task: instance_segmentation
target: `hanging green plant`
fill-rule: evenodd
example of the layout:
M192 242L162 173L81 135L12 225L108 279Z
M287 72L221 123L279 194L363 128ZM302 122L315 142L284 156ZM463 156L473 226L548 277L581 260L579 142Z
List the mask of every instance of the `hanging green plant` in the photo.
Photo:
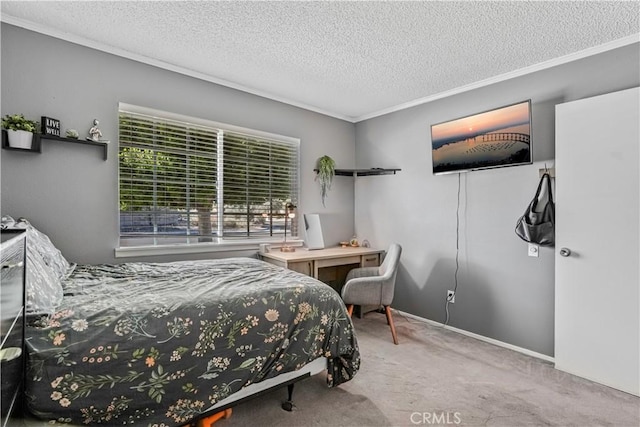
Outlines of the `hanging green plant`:
M326 155L319 158L317 164L317 169L318 173L316 178L319 180L321 187L321 194L323 206L325 206L325 199L329 190L331 189L332 180L335 175L335 161L329 156Z

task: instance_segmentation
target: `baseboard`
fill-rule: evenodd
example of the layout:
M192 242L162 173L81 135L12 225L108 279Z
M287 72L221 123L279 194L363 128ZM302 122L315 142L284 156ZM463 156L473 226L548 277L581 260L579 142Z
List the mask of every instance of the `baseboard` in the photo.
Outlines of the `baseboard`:
M607 381L603 381L600 379L594 378L589 375L586 376L582 373L577 373L570 369L565 369L565 366L556 367L557 370L579 377L580 377L593 382L630 394L634 396L640 397L640 389L638 388L635 389L631 388L622 387L618 384L613 384Z
M394 309L404 316L435 326L441 327L448 330L495 345L515 351L523 354L541 359L548 362L555 363L554 358L550 356L543 354L524 348L507 343L471 332L440 323L432 320Z

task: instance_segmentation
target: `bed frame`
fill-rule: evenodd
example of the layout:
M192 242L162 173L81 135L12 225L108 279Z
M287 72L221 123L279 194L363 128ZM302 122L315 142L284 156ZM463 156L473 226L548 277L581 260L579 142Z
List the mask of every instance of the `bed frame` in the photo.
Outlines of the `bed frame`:
M282 403L282 408L287 411L292 411L294 406L292 401L292 397L295 383L302 380L318 374L327 370L327 358L321 357L307 364L297 371L288 372L266 380L247 386L230 396L222 400L206 410L200 418L184 425L195 427L210 427L217 421L222 418L229 418L231 415L231 408L252 399L282 387L287 386L288 392L288 400Z

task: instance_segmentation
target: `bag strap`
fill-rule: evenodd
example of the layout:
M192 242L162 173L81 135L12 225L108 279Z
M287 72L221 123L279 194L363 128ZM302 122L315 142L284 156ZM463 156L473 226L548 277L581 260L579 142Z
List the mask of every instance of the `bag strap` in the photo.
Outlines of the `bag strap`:
M545 172L543 176L543 178L546 174L547 180L547 187L549 203L553 204L554 203L553 198L552 187L551 182L551 178L549 174Z
M553 203L553 197L551 191L551 182L550 175L545 172L542 176L539 183L534 199L533 198L532 210L536 210L542 188L546 178L547 186L548 198L550 203Z

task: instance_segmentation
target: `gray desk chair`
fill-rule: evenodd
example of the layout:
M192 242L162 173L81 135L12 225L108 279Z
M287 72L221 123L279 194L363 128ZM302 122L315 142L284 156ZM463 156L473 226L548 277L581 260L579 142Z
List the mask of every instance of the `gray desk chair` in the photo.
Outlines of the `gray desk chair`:
M373 305L384 308L388 323L391 329L394 345L398 343L390 306L394 296L395 281L402 249L400 245L394 243L390 247L382 264L378 267L368 267L351 269L346 278L346 282L341 292L343 300L347 306L348 312L351 317L354 305Z

